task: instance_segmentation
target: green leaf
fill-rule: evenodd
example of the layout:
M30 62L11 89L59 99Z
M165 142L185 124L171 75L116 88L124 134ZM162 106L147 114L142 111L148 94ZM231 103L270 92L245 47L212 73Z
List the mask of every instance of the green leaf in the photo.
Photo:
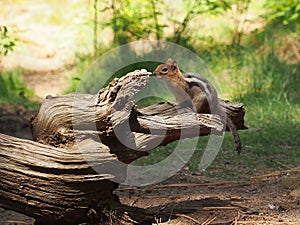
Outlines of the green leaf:
M299 14L300 13L294 13L290 18L290 20L296 20L298 18Z

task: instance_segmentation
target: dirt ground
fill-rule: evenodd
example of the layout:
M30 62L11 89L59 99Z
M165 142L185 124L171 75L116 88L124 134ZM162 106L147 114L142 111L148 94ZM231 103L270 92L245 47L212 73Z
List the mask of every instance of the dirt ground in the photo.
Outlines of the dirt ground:
M117 193L120 197L123 204L147 209L152 214L156 215L154 224L181 224L185 225L198 224L300 224L300 180L299 176L300 172L300 168L295 168L290 171L280 171L254 177L250 177L246 180L242 182L232 182L208 179L205 175L200 175L194 174L189 171L183 171L162 184L152 186L141 189L129 188L119 188Z
M146 213L145 220L152 219L152 224L184 225L203 224L201 225L215 224L300 224L300 167L282 171L262 171L254 177L247 177L242 181L236 182L232 181L216 180L207 177L204 173L192 172L187 170L183 170L173 177L160 184L139 188L122 186L115 192L119 197L122 204L133 207L144 209ZM0 108L0 132L23 138L32 139L27 119L36 112L26 111L23 107L9 106L4 106ZM12 211L0 208L0 225L23 224L33 224L35 221L31 218Z

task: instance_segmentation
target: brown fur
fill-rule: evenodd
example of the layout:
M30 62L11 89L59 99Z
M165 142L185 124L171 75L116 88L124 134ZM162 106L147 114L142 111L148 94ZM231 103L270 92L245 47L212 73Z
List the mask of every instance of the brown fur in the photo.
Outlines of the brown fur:
M195 109L198 113L217 113L216 111L218 107L218 98L217 93L215 89L205 78L198 74L192 74L199 77L199 79L193 80L193 84L198 82L199 85L195 85L192 87L189 86L189 78L184 75L180 70L177 62L170 59L168 59L165 64L161 64L155 69L154 74L157 77L165 80L168 86L174 95L175 95L177 103L182 104L188 100L192 101L193 105ZM199 86L201 86L205 90L202 90ZM207 86L211 86L208 90Z
M241 142L239 137L235 126L230 118L226 117L226 113L221 110L219 103L217 92L211 83L199 74L189 73L184 74L180 72L177 61L170 59L168 59L165 64L158 65L153 74L157 77L165 80L168 86L176 98L176 102L181 105L184 105L188 102L193 104L187 104L195 109L199 113L205 113L209 114L211 113L220 115L221 118L226 118L225 122L228 127L231 131L235 142L235 147L239 154L241 150Z

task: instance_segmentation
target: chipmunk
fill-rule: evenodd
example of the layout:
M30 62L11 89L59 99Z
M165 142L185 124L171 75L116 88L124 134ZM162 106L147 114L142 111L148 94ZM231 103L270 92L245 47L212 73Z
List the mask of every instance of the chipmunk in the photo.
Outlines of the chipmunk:
M213 85L205 78L199 74L191 73L181 73L176 60L168 59L165 64L158 65L153 73L156 77L164 80L171 91L174 95L178 104L184 107L188 106L195 109L197 113L214 114L218 114L222 118L226 117L226 113L222 111L219 101L217 92ZM239 154L241 150L241 142L237 132L236 127L233 123L231 119L227 117L226 120L226 124L232 133L235 143L235 149Z

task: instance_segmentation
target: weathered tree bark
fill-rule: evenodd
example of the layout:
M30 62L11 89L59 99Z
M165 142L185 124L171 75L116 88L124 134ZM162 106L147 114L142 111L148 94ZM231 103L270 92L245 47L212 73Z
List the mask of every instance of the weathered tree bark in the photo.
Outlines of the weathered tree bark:
M114 196L112 192L118 186L109 180L113 176L109 174L98 174L91 168L91 164L87 164L86 157L99 158L99 151L103 160L94 161L92 166L105 165L108 161L112 162L117 160L116 157L109 153L108 147L92 140L86 140L82 142L80 147L86 149L86 156L76 148L65 149L61 148L56 148L31 141L12 137L6 135L0 134L0 153L1 157L0 166L1 187L0 190L1 199L0 206L15 210L33 217L38 221L44 224L71 224L86 220L88 207L96 207L100 198L107 201L113 201Z
M156 146L163 145L178 139L198 136L221 133L225 128L218 115L196 114L190 109L175 107L170 103L152 105L141 109L136 107L133 97L146 86L149 79L149 73L143 70L130 73L119 79L115 79L105 88L101 89L97 95L73 94L57 97L49 97L45 99L38 113L31 121L33 136L37 142L13 138L5 135L0 135L0 173L1 183L0 192L1 199L0 206L18 211L33 217L44 224L76 224L87 220L90 210L95 209L101 205L111 205L116 202L113 192L118 186L116 182L122 182L126 177L126 164L146 155ZM237 127L237 129L245 129L244 118L245 111L242 104L222 101L222 106Z

